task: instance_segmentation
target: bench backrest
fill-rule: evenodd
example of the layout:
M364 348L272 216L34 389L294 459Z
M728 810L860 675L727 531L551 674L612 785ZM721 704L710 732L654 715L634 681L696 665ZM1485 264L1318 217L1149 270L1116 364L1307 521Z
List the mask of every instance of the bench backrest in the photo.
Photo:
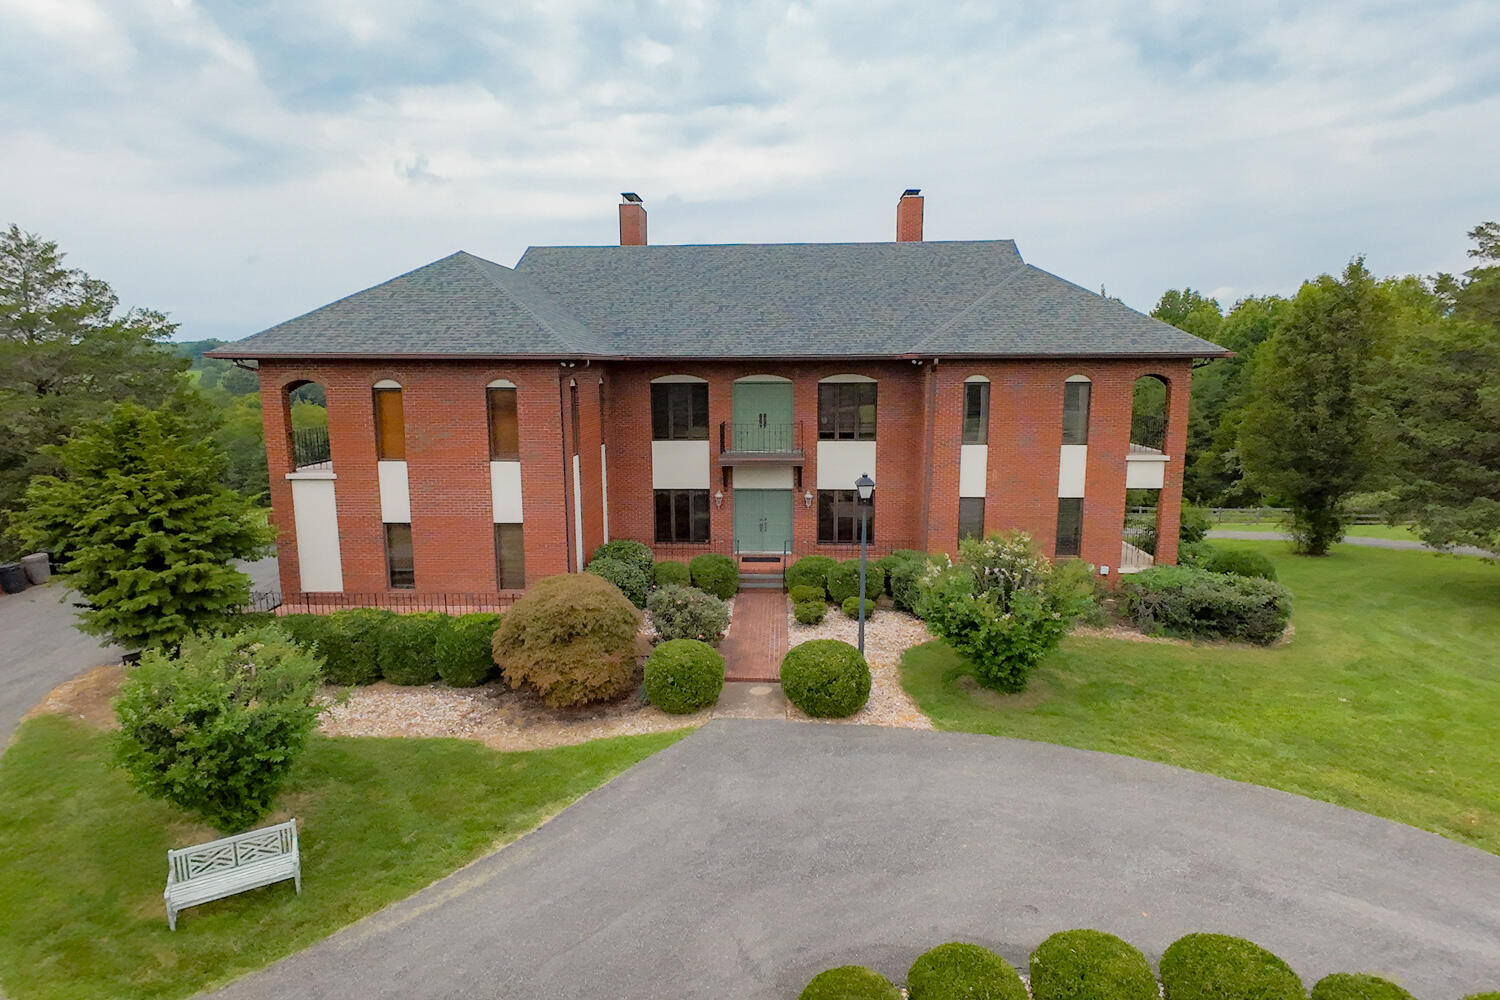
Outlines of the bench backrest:
M295 853L297 849L296 819L287 822L202 844L169 851L169 865L173 881L186 882L204 875L240 867L260 860Z

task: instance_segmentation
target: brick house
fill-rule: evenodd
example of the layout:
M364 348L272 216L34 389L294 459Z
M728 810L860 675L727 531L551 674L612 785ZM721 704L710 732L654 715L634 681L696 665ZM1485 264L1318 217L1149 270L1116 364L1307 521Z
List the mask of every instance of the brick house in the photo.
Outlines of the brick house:
M854 479L867 472L878 484L867 512L872 552L904 548L953 551L962 534L1021 528L1057 557L1080 556L1109 578L1151 562L1124 539L1127 488L1157 490L1158 561L1174 562L1192 361L1226 351L1023 262L1013 241L923 242L921 195L909 190L899 201L893 243L649 246L644 205L631 193L620 203L620 247L531 247L512 269L460 252L211 352L258 368L283 592L367 600L436 593L503 594L542 577L581 568L594 547L612 537L645 541L664 559L715 551L763 561L817 552L845 558L858 550ZM291 430L292 394L316 382L326 397L328 432ZM1132 413L1141 379L1155 380L1161 413Z

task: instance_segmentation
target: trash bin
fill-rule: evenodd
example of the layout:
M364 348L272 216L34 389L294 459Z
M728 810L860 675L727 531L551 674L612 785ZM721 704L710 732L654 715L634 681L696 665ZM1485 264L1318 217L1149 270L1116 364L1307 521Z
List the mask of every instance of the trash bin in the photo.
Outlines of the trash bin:
M30 583L34 585L41 585L47 583L50 577L50 557L48 553L39 552L22 557L20 563Z
M7 593L20 593L28 587L28 581L26 575L20 563L16 562L0 564L0 591Z

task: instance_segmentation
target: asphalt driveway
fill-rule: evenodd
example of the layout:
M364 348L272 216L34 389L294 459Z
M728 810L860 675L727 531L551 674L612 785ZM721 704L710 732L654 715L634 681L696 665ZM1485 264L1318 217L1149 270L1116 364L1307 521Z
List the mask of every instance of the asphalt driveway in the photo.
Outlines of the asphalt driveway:
M1331 971L1370 971L1395 977L1424 1000L1444 1000L1500 985L1500 858L1370 816L1278 792L1123 757L983 736L785 722L718 720L635 768L527 837L309 949L221 991L221 998L528 998L791 997L822 968L851 962L870 965L897 979L924 948L953 938L982 942L1021 966L1032 947L1059 928L1095 927L1121 934L1156 960L1169 943L1189 931L1210 930L1247 936L1285 957L1309 983ZM305 871L304 892L319 892L317 870Z

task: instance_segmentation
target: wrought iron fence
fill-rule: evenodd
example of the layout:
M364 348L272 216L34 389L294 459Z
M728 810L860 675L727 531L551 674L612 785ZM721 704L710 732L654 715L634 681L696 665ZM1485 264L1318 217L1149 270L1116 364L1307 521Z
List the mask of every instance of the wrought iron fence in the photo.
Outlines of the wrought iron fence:
M432 611L455 615L477 612L500 612L508 609L520 597L520 590L495 593L432 592L308 593L277 595L277 604L271 605L283 614L323 614L338 610L357 608L378 608L401 613Z
M1167 419L1164 415L1144 414L1133 414L1131 424L1130 443L1158 451L1165 451L1165 436L1167 425Z
M294 468L302 469L331 463L331 447L327 427L312 427L292 430L291 438Z
M787 424L770 424L721 422L720 427L720 451L733 453L775 455L799 453L803 451L803 422Z

